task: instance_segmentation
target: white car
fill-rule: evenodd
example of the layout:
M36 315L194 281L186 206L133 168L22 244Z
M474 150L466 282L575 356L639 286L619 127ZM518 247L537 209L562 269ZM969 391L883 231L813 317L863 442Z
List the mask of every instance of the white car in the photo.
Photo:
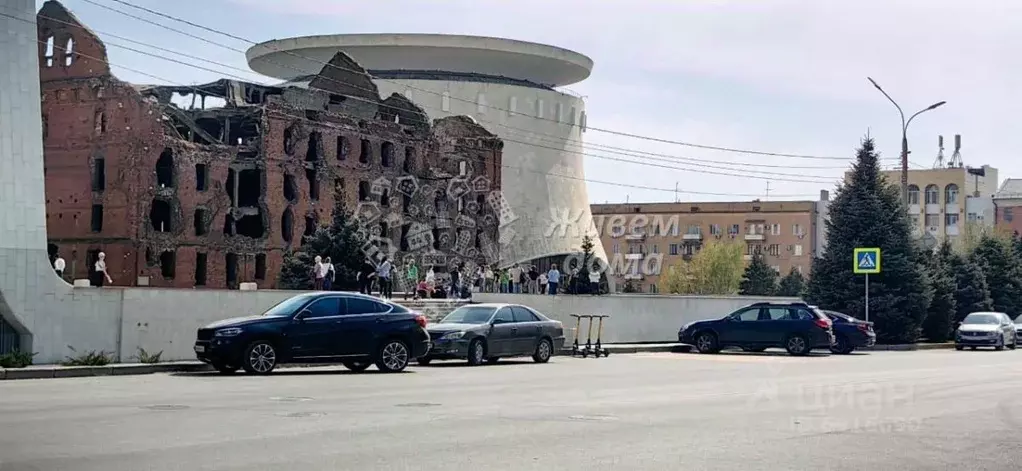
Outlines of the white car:
M1006 347L1012 350L1016 348L1018 340L1017 327L1006 314L998 312L977 312L967 315L955 333L955 350L963 350L966 346L973 350L979 347L993 347L997 350L1002 350Z

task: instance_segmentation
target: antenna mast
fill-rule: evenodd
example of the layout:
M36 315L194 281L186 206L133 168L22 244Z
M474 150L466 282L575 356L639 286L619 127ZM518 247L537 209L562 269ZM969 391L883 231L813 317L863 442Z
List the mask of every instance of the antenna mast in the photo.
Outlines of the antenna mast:
M937 169L944 168L944 152L943 137L941 134L938 138L938 146L939 150L935 161L932 168Z
M964 167L963 160L960 152L961 146L961 138L960 134L955 134L955 145L954 152L948 165L949 168L960 168Z

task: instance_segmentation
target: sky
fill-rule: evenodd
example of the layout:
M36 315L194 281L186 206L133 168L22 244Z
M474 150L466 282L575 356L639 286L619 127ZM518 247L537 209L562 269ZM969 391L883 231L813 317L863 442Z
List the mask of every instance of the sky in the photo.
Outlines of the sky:
M910 114L941 100L948 104L917 117L909 129L912 168L932 168L937 155L937 135L945 135L945 156L951 157L954 134L962 134L962 158L967 166L991 165L999 169L1001 178L1022 176L1022 161L1015 152L1022 125L1016 117L1022 86L1022 2L931 0L640 0L595 2L591 0L374 0L368 3L344 0L129 0L139 5L254 41L317 34L360 33L438 33L494 36L556 45L585 54L596 63L590 78L568 88L586 97L588 124L585 172L591 202L716 201L816 199L821 189L832 191L851 162L863 136L875 138L885 166L896 166L900 147L901 122L896 108L866 80L872 77ZM154 17L109 0L64 0L64 4L107 42L128 44L109 35L117 35L248 69L243 53L202 42L121 15L94 3L144 16L242 51L250 44ZM136 83L203 83L231 73L255 82L274 83L274 79L203 64L219 74L108 46L109 58L118 77ZM599 132L595 128L694 144L831 158L817 159L763 156L701 149ZM656 160L624 157L657 165L626 164L597 157L614 156L599 145L667 155ZM122 67L146 71L155 79Z

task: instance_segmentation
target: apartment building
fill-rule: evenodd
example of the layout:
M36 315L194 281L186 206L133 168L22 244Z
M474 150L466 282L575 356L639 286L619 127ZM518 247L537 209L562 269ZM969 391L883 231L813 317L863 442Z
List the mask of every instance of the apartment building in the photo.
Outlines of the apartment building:
M915 238L927 237L938 244L946 240L954 244L962 240L966 223L973 223L985 226L993 226L995 217L993 195L997 190L998 170L987 165L979 167L953 167L910 170L908 174L909 205L908 210ZM890 183L899 184L901 177L901 170L882 171Z
M1003 227L1010 232L1017 232L1022 233L1022 179L1010 178L1004 181L999 190L993 197L995 216L995 220L994 224L999 228Z
M638 292L657 293L660 276L667 268L690 260L708 240L738 239L745 244L745 258L748 262L757 253L763 254L767 262L782 275L793 269L809 274L812 258L821 254L825 247L825 228L823 222L827 214L828 191L821 191L820 201L685 202L622 204L595 204L591 206L594 221L610 260L611 270L609 277L619 292L629 281Z

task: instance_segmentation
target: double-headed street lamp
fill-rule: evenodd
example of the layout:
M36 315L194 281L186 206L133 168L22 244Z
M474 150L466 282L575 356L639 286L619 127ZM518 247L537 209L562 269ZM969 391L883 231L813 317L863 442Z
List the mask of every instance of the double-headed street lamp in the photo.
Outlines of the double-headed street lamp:
M912 114L907 121L903 112L900 106L882 89L878 83L871 78L867 77L874 87L882 93L898 110L901 118L902 124L901 164L902 168L901 177L901 189L903 202L906 208L909 206L908 187L908 153L909 155L907 136L907 129L912 120L921 113L935 109L945 104L946 100L935 103L924 109Z

